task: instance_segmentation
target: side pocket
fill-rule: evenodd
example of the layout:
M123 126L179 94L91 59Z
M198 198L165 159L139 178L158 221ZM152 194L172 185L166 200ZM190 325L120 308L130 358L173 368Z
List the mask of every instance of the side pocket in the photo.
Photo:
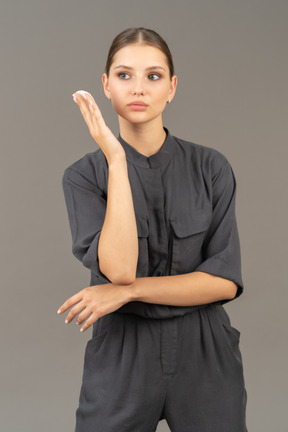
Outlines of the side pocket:
M101 349L104 344L104 342L109 334L113 324L116 318L116 313L110 313L99 318L93 325L93 331L92 338L87 342L85 356L85 364L88 368L93 362L94 356L99 353Z
M238 329L232 326L231 323L230 318L227 312L222 305L217 305L217 309L219 310L219 316L221 320L223 326L229 331L235 334L238 340L239 341L241 333Z
M231 354L234 359L235 357L238 367L240 364L242 368L242 357L239 344L240 344L240 336L241 334L239 330L231 325L231 322L228 314L222 305L215 306L217 319L222 330L221 333L223 336L223 347L226 347Z

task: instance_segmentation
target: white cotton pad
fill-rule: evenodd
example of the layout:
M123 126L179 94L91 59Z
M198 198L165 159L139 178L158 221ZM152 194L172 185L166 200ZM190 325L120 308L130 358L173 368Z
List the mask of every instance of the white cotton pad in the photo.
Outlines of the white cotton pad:
M90 93L83 90L80 90L75 93L79 93L86 99L87 99L86 94L87 92L91 97L91 94Z

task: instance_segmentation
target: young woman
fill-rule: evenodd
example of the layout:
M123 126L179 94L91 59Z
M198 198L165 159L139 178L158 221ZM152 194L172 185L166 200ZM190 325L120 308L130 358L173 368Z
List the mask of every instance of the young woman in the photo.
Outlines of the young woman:
M143 28L130 28L116 36L111 46L102 80L104 91L118 116L120 133L117 139L107 126L91 94L85 91L77 91L73 96L99 149L86 155L64 170L63 186L72 237L72 252L91 272L91 284L64 302L58 312L62 313L71 308L66 318L68 324L78 315L77 322L84 331L92 326L93 332L85 351L83 378L76 418L76 432L154 432L160 419L166 419L172 432L247 432L245 417L247 395L244 381L242 360L239 344L240 332L232 326L223 305L239 296L244 291L241 273L240 248L235 213L236 178L226 157L217 150L175 137L163 126L162 113L175 96L177 81L169 48L159 34L152 30Z

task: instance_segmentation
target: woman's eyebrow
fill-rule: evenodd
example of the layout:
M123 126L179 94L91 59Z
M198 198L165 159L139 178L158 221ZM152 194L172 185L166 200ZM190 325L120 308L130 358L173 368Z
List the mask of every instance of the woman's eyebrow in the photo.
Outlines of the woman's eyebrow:
M129 70L133 70L133 67L125 65L119 65L115 67L114 70L120 68L128 69ZM160 66L156 65L157 66L152 66L145 69L146 70L150 70L161 69L165 71L165 68L164 68Z

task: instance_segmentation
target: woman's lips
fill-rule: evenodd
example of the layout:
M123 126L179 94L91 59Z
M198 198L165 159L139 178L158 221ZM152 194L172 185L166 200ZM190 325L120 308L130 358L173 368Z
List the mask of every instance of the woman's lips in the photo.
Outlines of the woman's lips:
M133 102L127 105L131 108L131 109L137 111L142 111L146 109L149 106L143 103L144 102L140 102L134 101L136 102Z

